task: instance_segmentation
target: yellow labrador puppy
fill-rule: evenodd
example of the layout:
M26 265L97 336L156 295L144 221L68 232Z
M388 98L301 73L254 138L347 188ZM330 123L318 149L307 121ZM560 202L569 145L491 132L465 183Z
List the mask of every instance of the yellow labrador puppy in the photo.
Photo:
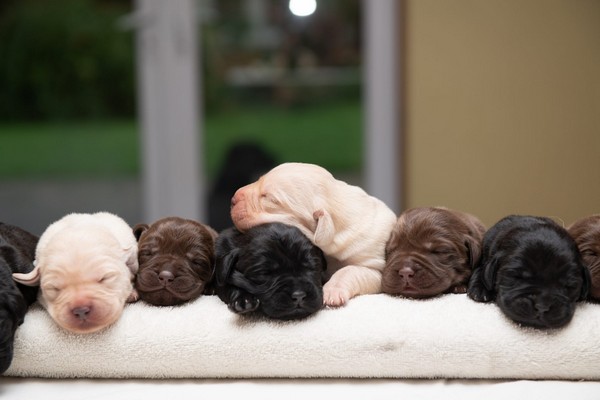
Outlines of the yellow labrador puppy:
M48 226L41 236L37 246L33 271L27 274L12 274L16 281L29 286L40 285L39 298L40 304L45 307L56 323L64 329L77 333L91 333L109 326L120 317L126 301L137 301L137 294L133 288L132 281L138 269L137 243L131 228L124 220L117 216L106 212L100 212L93 214L85 214L73 213L66 216Z
M356 295L381 293L382 271L385 265L384 256L386 243L397 219L396 214L380 200L368 194L361 188L336 179L325 169L317 165L301 163L284 163L272 169L255 182L238 189L232 199L231 218L236 227L242 231L263 223L278 222L298 227L306 236L326 254L330 278L324 286L324 305L340 306Z

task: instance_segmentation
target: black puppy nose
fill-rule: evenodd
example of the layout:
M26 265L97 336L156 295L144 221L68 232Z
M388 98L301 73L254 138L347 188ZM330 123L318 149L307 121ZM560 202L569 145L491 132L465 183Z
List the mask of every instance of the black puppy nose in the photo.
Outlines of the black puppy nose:
M79 319L85 321L89 315L91 311L90 307L85 306L83 307L77 307L73 309L72 308L72 313Z
M306 297L306 292L305 292L301 290L297 290L292 293L292 297L297 305L298 304Z
M548 305L543 303L537 302L535 305L536 310L540 313L542 314L548 311L550 308Z
M167 270L164 270L160 272L158 276L160 281L164 283L168 282L172 282L174 279L175 278L173 273Z

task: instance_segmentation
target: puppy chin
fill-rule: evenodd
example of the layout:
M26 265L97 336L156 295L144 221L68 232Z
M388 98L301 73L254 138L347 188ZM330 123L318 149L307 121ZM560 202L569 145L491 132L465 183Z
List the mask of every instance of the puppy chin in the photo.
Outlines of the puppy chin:
M497 304L507 317L522 325L537 328L559 328L569 323L573 317L575 309L573 303L557 300L536 304L525 295L512 296L508 294L499 291L497 297Z
M123 311L124 301L115 298L111 299L110 298L102 299L86 297L81 297L60 305L48 304L48 312L58 325L64 329L74 333L83 334L91 333L99 331L111 325L118 320Z
M323 299L322 290L308 295L300 304L293 301L290 295L285 293L279 293L269 294L259 299L261 311L267 316L271 318L283 320L292 320L305 318L315 313L321 309L323 304Z

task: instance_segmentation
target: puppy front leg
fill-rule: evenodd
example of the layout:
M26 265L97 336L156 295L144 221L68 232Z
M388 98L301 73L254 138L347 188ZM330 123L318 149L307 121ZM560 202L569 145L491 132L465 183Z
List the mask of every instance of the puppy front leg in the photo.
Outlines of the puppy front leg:
M487 289L483 281L482 272L482 268L475 268L473 271L468 285L467 292L468 297L475 301L480 302L491 302L494 298L493 293Z
M138 291L134 288L130 293L127 299L126 300L127 303L133 303L138 301L139 299L139 295Z
M335 272L323 288L323 293L324 305L329 306L336 307L345 305L350 299L358 295L381 293L382 274L380 270L364 267L350 265L342 268Z

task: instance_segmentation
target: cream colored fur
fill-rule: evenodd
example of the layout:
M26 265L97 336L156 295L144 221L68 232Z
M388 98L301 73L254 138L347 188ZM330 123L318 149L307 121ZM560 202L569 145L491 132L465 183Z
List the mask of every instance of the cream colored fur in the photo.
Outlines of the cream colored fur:
M301 163L284 163L274 168L255 182L239 189L232 199L231 217L236 227L242 231L259 224L270 222L281 222L298 227L316 245L326 254L331 277L324 287L324 304L331 306L340 306L356 295L381 293L381 273L384 267L384 257L385 245L398 216L380 200L369 195L361 188L336 179L325 169L317 165Z
M51 224L43 233L36 248L35 269L29 274L12 274L15 280L26 285L40 285L38 300L48 311L50 315L58 325L67 330L78 333L88 333L100 330L115 322L119 317L127 300L132 301L138 299L131 283L138 269L137 252L137 243L129 225L118 216L105 212L91 214L70 214ZM77 310L90 309L85 318L76 317Z

